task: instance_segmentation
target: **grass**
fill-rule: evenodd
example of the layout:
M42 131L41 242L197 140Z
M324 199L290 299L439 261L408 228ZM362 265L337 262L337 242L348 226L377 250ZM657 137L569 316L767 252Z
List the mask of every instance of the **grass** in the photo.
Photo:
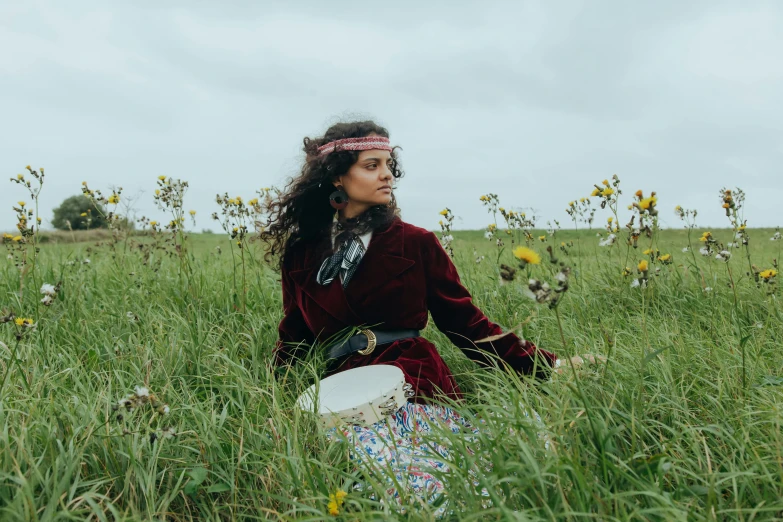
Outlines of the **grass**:
M20 298L18 269L9 261L0 264L0 307L34 319L38 326L17 341L13 324L0 324L0 373L9 375L0 392L0 520L333 520L326 510L330 494L341 488L348 492L341 520L430 519L436 508L403 498L404 514L383 494L384 472L353 469L341 444L327 442L311 419L295 410L293 402L318 371L318 360L275 378L268 364L282 310L278 275L264 265L254 243L246 253L246 310L239 303L232 243L221 235L192 235L187 273L177 259L155 252L146 266L139 251L85 243L45 244ZM783 520L783 368L780 289L756 283L740 249L729 262L736 288L731 288L726 264L681 251L687 243L686 231L661 231L656 247L675 256L644 288L632 288L620 271L643 257L639 250L598 248L595 232L558 232L554 252L577 271L559 308L566 346L562 345L555 314L529 300L520 292L528 274L518 273L514 284L499 285L494 248L479 231L454 232L455 262L477 305L494 321L508 328L533 318L517 333L561 355L604 354L608 363L538 384L511 374L479 370L431 324L423 334L438 346L469 399L459 407L469 420L486 419L475 442L441 431L433 436L451 441L451 472L443 477L448 492L446 520ZM750 230L752 263L767 269L780 257L781 241L768 241L774 230ZM145 386L172 409L163 416L146 406L129 413L111 409L137 386ZM555 450L547 451L522 412L523 404L540 412ZM51 307L39 304L41 283L63 283ZM552 280L548 266L533 266L529 275ZM375 486L376 496L352 489L356 481ZM577 243L566 255L557 250L560 241ZM715 236L729 242L732 232L712 230ZM486 258L476 264L473 249ZM540 242L533 247L547 257Z

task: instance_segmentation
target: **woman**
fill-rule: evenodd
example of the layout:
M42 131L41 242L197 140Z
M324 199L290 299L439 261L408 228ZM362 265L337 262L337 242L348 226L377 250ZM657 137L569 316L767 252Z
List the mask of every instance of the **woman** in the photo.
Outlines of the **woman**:
M480 340L504 333L474 305L453 264L434 233L401 221L393 192L395 182L403 175L394 148L390 147L388 130L370 121L333 124L321 138L303 140L306 159L300 176L293 180L279 199L272 204L272 220L266 236L271 248L268 255L279 255L282 278L284 316L280 324L275 356L277 365L292 362L316 342L327 344L325 352L330 361L327 373L374 364L391 364L400 367L416 392L414 401L423 402L441 392L452 398L462 398L457 382L432 343L419 335L431 314L436 326L472 360L489 367L500 361L522 374L544 375L556 357L511 333L491 341ZM347 339L336 337L351 327L372 327Z
M300 176L290 182L282 196L272 203L270 225L264 235L270 246L267 256L280 256L284 312L274 359L278 365L291 363L319 342L329 360L328 373L374 364L390 364L399 367L415 391L414 402L403 406L385 422L343 429L342 435L353 442L352 458L379 471L392 469L394 477L386 475L388 496L398 497L397 484L404 484L413 494L430 499L444 490L439 472L447 471L448 445L441 439L422 444L421 434L429 432L433 423L455 433L478 433L450 408L425 403L441 392L454 399L462 398L456 380L432 343L418 334L426 325L430 312L437 327L470 358L486 367L501 363L521 373L543 375L555 362L555 356L510 333L505 334L474 305L451 260L434 233L401 221L392 189L402 173L387 130L370 121L333 124L321 138L303 140L306 159ZM363 331L346 339L343 332L359 328ZM329 438L340 437L330 431Z

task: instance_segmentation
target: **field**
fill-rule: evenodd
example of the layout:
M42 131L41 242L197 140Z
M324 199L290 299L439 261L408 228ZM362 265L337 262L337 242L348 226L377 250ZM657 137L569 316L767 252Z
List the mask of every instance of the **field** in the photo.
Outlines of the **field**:
M783 241L770 241L777 231L738 227L711 230L711 240L702 241L704 228L642 232L636 249L626 246L622 227L614 245L599 246L609 233L601 222L590 230L527 230L542 261L519 268L509 240L525 243L521 228L506 237L500 263L517 268L514 280L501 285L495 231L446 231L462 280L488 318L561 356L595 354L608 358L538 383L502 372L476 369L431 323L423 335L436 343L469 399L457 408L469 419L486 418L472 452L462 440L448 433L453 448L451 473L445 475L447 516L457 520L783 520L783 368L780 290L771 269L780 257ZM0 520L319 520L430 519L437 506L418 505L415 498L402 498L404 513L394 501L354 489L355 483L381 484L383 472L366 475L354 469L341 445L327 442L310 417L295 410L293 402L318 370L319 360L275 377L269 363L281 314L280 276L263 262L258 242L226 235L192 234L187 239L176 231L136 237L72 243L44 242L34 262L30 245L9 239L0 266L0 316L16 315L0 328ZM529 277L552 283L561 262L571 269L568 288L554 308L525 296ZM547 450L520 404L540 412L552 446ZM329 496L340 490L348 492L336 518L328 513ZM47 305L39 290L44 284L59 285ZM129 394L137 407L115 406ZM713 241L715 250L703 257L698 250ZM725 246L732 255L726 262L718 257ZM559 264L549 264L548 245Z

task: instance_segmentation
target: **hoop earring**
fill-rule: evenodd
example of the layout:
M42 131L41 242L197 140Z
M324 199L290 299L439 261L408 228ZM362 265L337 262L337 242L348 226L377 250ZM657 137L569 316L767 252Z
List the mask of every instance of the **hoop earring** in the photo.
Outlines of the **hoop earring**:
M330 204L334 209L339 210L346 208L348 204L348 195L340 185L335 191L330 194L329 199Z

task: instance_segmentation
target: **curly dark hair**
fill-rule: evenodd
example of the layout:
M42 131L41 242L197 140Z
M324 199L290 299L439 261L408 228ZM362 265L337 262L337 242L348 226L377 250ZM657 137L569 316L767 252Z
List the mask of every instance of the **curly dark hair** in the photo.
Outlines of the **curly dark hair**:
M365 137L374 134L389 138L389 133L385 128L372 121L340 122L331 126L322 137L314 138L304 137L303 148L306 156L300 175L290 180L278 197L267 206L268 220L260 238L268 244L265 259L269 263L275 257L281 270L293 247L300 243L314 241L319 249L330 249L330 229L336 210L329 204L329 196L335 189L332 182L347 172L358 160L359 151L335 151L319 158L317 150L320 146L338 139ZM383 229L399 214L394 194L389 204L373 206L363 214L372 229ZM402 178L403 173L397 157L397 146L391 152L391 172L396 179Z

